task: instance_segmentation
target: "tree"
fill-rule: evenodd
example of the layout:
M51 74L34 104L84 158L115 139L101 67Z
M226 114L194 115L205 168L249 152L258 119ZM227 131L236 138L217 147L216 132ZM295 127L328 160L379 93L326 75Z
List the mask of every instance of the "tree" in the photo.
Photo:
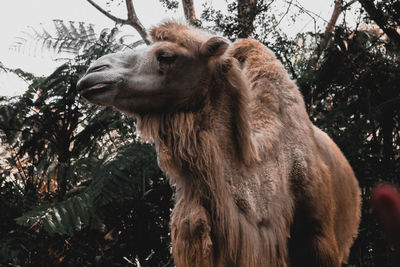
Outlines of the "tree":
M55 47L55 51L75 51L80 57L63 65L49 77L38 78L21 70L10 70L0 64L1 71L14 71L32 85L22 98L0 99L0 131L2 144L8 148L2 155L0 175L0 212L5 215L1 222L0 262L19 264L44 265L49 263L79 266L94 265L133 265L139 263L143 266L172 266L169 255L168 224L172 192L163 176L156 167L155 155L150 145L137 142L134 121L109 110L96 110L79 100L74 89L78 72L85 70L92 60L106 53L124 48L115 39L116 30L106 31L102 38L86 42L79 27L75 26L77 34L72 34L73 26L57 22L61 33L51 37L41 32L23 36L27 41L34 40L38 47ZM400 160L398 153L400 141L400 93L398 89L400 68L400 50L398 41L400 17L399 1L345 0L331 1L332 11L328 18L321 18L301 5L301 1L279 0L226 0L228 13L222 13L206 1L202 13L195 13L193 1L160 0L164 7L175 9L182 3L185 17L189 22L221 33L233 41L239 37L251 37L260 40L275 52L299 86L304 96L308 111L316 124L328 133L345 153L358 177L364 198L363 217L359 236L352 251L349 264L353 266L398 266L398 249L389 243L381 230L369 204L370 193L378 181L387 181L399 186ZM143 40L149 40L135 12L133 0L115 1L126 5L127 19L119 19L93 1L85 0L118 24L130 25L138 31ZM324 27L290 36L281 26L285 20L295 22L300 20L304 16L313 23L321 22ZM350 12L357 18L355 25L347 24ZM20 50L26 44L20 39Z
M136 140L135 121L109 109L97 110L80 99L75 88L79 73L85 71L91 62L103 54L110 53L121 47L114 43L113 32L102 36L92 45L84 49L84 53L62 65L47 78L39 78L19 70L10 70L19 73L32 83L24 95L15 99L3 99L0 108L0 131L2 144L8 145L11 152L6 158L7 162L6 167L0 170L2 201L5 205L0 206L4 212L16 206L15 201L20 204L14 212L9 213L5 221L7 226L1 230L3 238L0 259L3 263L43 265L42 260L55 263L67 262L73 265L84 263L78 261L81 254L87 264L96 262L96 251L80 251L81 243L73 241L80 235L92 235L94 239L90 239L85 245L90 246L90 242L97 242L94 246L105 253L97 262L124 262L124 257L129 261L138 261L152 265L152 262L169 262L167 231L171 191L157 166L153 148L148 144L142 144ZM152 239L139 245L130 240L145 233ZM19 225L28 227L32 232L26 239L19 236L25 229L11 222L15 219ZM105 250L113 250L121 257L116 259L111 252ZM29 249L21 251L21 244L25 244ZM75 245L65 248L65 241ZM9 233L10 226L18 231ZM35 253L41 254L43 258L34 257ZM66 254L60 253L66 249L70 252ZM127 247L128 241L134 244Z
M191 24L197 26L195 25L199 26L200 25L198 20L197 19L193 4L193 0L182 0L183 7L186 20Z
M151 43L147 34L146 30L138 18L134 7L133 0L125 0L127 15L128 19L123 19L116 17L96 3L92 0L85 0L88 2L94 7L107 17L112 20L117 24L128 25L132 26L140 35L143 40L147 45ZM201 22L197 20L195 11L194 9L193 0L182 0L182 2L184 13L186 19L190 24L199 26ZM160 2L164 4L168 9L173 9L178 7L178 2L173 0L160 0Z
M326 25L325 30L298 34L295 38L288 37L278 26L287 12L272 13L270 7L265 6L255 19L253 35L275 51L297 82L305 98L308 110L315 123L329 134L344 152L351 163L359 179L365 202L363 209L363 218L358 239L351 255L350 263L357 266L397 266L398 262L396 249L386 241L384 236L377 226L375 215L371 213L368 201L372 189L377 181L386 181L398 184L399 168L399 157L393 152L399 150L399 91L397 86L399 77L399 51L396 39L398 28L398 1L375 1L375 8L371 9L363 3L359 10L360 19L354 28L338 22L339 14L345 14L355 1L335 1L332 14ZM201 18L214 22L214 29L223 33L233 40L238 36L240 26L234 13L237 6L236 0L228 4L228 14L223 14L208 6ZM295 3L287 1L287 10L297 10L316 20L316 15ZM372 24L374 17L379 21L378 28ZM373 15L378 10L379 18ZM383 25L382 33L379 25Z
M150 44L150 40L148 39L148 35L145 28L144 27L139 20L136 14L132 0L125 0L127 11L127 19L122 19L114 16L109 12L108 12L101 7L92 0L87 0L90 4L102 13L107 17L117 23L117 24L128 25L132 26L140 35L146 44Z
M359 0L362 6L368 14L371 19L378 25L391 40L393 42L400 47L400 34L398 31L400 24L399 16L400 12L400 7L399 2L395 0L389 1L378 1L377 7L372 0Z

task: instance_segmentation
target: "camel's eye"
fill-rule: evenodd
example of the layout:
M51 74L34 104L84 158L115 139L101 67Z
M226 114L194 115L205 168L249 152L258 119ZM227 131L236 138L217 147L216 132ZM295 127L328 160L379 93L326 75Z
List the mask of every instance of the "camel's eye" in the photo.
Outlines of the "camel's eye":
M157 61L158 61L160 65L169 65L173 64L176 60L177 59L177 55L164 52L162 52L157 55Z

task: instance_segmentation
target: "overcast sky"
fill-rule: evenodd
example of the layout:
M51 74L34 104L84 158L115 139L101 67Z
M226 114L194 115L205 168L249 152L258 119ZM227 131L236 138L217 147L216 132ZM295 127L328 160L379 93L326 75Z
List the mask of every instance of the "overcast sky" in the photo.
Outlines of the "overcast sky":
M60 63L55 60L55 57L45 53L20 52L10 50L11 45L15 42L15 37L21 36L22 31L32 31L27 27L32 27L36 29L43 27L50 31L53 27L52 22L55 19L60 19L66 22L71 21L81 21L96 25L96 29L100 30L104 28L109 28L114 26L114 22L107 18L84 0L1 0L0 5L0 34L1 38L0 47L0 61L5 66L9 68L19 68L37 75L49 75ZM166 12L159 2L159 0L134 0L135 9L139 18L145 27L147 28L155 24L164 19L172 17L177 18L183 18L183 12L180 8L175 12ZM24 91L27 87L26 83L17 78L12 74L4 72L0 70L0 95L17 95ZM304 6L324 18L328 18L332 9L333 0L297 0ZM226 5L224 0L194 0L197 14L200 15L201 7L203 2L210 2L215 8L225 9ZM310 19L306 17L305 18L288 27L294 27L298 29L311 30ZM127 17L124 3L119 7L112 8L113 15L123 18ZM137 35L133 28L129 27L125 27L123 31L127 34ZM96 0L101 6L106 7L107 0ZM281 8L285 9L283 3Z
M93 7L85 0L1 0L0 5L0 34L1 38L0 47L0 62L5 66L9 68L19 68L37 75L49 75L60 63L55 58L48 54L39 52L35 54L34 53L13 51L9 49L17 36L21 36L22 31L31 31L28 26L39 29L43 26L49 31L54 28L52 21L55 19L60 19L66 22L71 21L80 21L95 24L97 29L110 28L114 26L114 22L107 18ZM164 9L157 0L134 0L137 13L145 27L148 27L165 17L177 16L177 14L170 13L166 14ZM14 95L19 94L26 89L26 84L13 74L1 72L0 75L0 95ZM121 4L121 8L113 8L113 14L122 18L126 18L125 6ZM129 34L138 35L131 27L127 27L123 30ZM98 3L105 7L105 0L97 0Z

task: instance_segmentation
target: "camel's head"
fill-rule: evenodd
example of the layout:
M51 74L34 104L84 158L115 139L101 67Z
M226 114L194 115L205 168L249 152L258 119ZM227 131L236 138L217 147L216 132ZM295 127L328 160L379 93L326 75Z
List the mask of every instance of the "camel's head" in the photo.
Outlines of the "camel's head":
M195 108L202 100L206 94L213 66L224 54L229 45L228 41L220 37L211 36L199 30L180 24L172 22L168 22L151 30L150 34L155 42L146 48L133 51L107 55L100 58L90 67L78 83L77 87L81 95L89 101L96 104L106 106L113 106L122 111L133 114L141 114L174 111Z

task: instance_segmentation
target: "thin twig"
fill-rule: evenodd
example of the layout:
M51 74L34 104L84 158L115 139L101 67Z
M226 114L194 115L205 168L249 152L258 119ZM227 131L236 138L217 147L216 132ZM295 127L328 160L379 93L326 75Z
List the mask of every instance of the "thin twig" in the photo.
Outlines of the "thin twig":
M127 12L128 19L123 19L116 17L102 8L92 0L87 0L89 3L103 14L118 24L129 25L133 27L139 34L146 44L149 45L151 42L148 37L147 31L146 30L139 20L136 14L132 0L126 0Z
M128 20L125 20L114 16L105 10L97 4L92 0L87 0L90 4L106 16L115 22L119 24L128 24Z
M91 0L86 0L99 11L105 15L108 18L116 22L117 23L122 24L126 24L129 22L125 19L118 18L112 15L106 11L100 6L93 1Z
M274 27L276 27L281 23L284 18L288 13L290 9L291 5L292 7L293 0L289 0L291 1L289 2L287 8L285 12L281 17Z
M316 18L320 19L325 22L328 23L328 21L327 20L316 13L307 9L304 7L296 0L292 5L301 11L302 11L310 17L315 21L316 21ZM284 2L289 3L293 0L287 0Z

